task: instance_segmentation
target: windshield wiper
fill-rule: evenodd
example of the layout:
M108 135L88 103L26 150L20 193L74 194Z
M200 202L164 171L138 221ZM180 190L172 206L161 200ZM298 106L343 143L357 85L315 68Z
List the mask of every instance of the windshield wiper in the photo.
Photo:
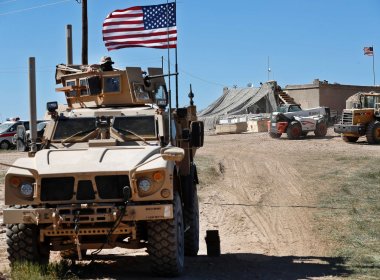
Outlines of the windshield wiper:
M97 128L91 128L93 129L85 130L84 130L77 132L74 134L66 138L61 141L61 144L63 144L70 140L76 136L84 133L88 133L92 132Z
M136 133L136 132L126 129L117 128L116 130L118 131L125 132L131 134L135 136L141 140L146 144L148 145L152 145L152 144L148 142L141 136ZM127 135L123 134L125 137L129 137Z

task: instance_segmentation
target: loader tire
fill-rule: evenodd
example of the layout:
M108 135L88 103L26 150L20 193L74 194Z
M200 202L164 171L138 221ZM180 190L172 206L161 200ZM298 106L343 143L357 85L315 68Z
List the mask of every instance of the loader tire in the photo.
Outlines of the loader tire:
M366 132L366 136L368 144L380 144L380 122L378 121L372 121L368 126Z
M39 230L37 226L33 224L7 224L6 233L6 238L8 257L11 265L17 262L28 262L37 263L41 265L47 265L49 261L50 250L49 249L49 245L44 243L39 243Z
M356 141L360 138L359 137L349 136L342 135L342 140L345 142L349 143L353 143L358 142Z
M269 132L269 136L272 138L275 138L276 139L281 137L282 133L279 133Z
M299 139L302 133L302 128L300 123L296 121L294 121L288 126L287 131L287 135L289 139L294 140Z
M173 202L173 220L166 220L152 221L147 223L148 235L148 251L152 272L158 276L171 277L180 275L184 267L184 229L182 207L181 200L178 192L175 192Z
M323 121L324 122L320 122L316 124L316 130L314 132L315 136L318 137L322 137L326 136L327 132L327 124Z

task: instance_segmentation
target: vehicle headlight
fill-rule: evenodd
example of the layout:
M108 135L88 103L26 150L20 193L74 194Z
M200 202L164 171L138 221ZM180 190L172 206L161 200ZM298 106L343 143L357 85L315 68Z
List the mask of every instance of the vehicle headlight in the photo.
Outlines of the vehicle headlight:
M23 196L30 197L33 195L33 187L31 183L30 183L25 182L21 184L20 188L20 192Z
M142 192L147 192L151 189L152 185L152 182L147 178L142 178L138 180L138 186L139 190L144 191Z

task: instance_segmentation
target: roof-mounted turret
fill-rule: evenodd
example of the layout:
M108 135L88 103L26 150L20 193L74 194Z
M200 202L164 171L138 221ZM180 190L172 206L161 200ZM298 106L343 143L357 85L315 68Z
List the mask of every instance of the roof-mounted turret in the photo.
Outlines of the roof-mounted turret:
M128 67L124 70L101 71L91 67L58 65L57 65L56 74L56 82L61 83L63 87L57 88L56 91L65 93L68 106L72 108L97 107L118 106L135 106L147 104L156 104L161 107L166 107L168 99L167 90L162 68L148 68L148 74L139 67Z

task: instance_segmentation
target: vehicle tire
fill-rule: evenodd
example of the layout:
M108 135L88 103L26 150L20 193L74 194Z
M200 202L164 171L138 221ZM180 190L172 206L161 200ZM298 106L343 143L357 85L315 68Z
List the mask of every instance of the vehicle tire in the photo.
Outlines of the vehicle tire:
M71 260L78 260L79 258L78 253L76 248L71 248L73 249L63 250L65 251L60 251L60 255L62 259ZM86 249L83 249L81 250L82 258L85 258L87 251Z
M300 123L296 121L294 121L288 126L287 130L287 134L288 138L293 140L301 138L300 137L302 132L302 128Z
M370 144L380 144L380 122L378 121L374 121L370 123L367 128L366 133L367 142Z
M190 177L191 183L190 181L189 187L191 188L190 193L189 204L187 206L185 202L184 217L186 227L189 227L184 234L184 240L185 256L195 256L198 254L199 246L199 205L197 191L197 185L196 187L197 182L195 176L196 169L195 165L192 165L192 171Z
M30 262L37 263L41 265L47 265L49 262L49 254L50 256L49 244L44 244L39 242L39 230L37 225L31 224L8 224L6 230L6 240L7 246L8 258L11 264L17 262L21 262L25 261Z
M0 148L6 150L8 150L11 146L10 142L6 140L2 141L0 144Z
M315 136L318 137L322 137L326 136L327 132L327 126L326 122L322 121L323 122L318 122L316 125L316 130L314 132Z
M181 200L177 191L175 192L173 202L173 220L168 220L152 221L147 223L148 235L148 252L150 260L152 272L159 276L172 277L180 275L184 267L184 229L182 207Z
M345 142L349 143L353 143L358 142L356 141L360 138L358 137L350 136L346 136L342 135L342 140Z
M279 133L269 132L269 136L272 138L275 138L276 139L281 137L282 133Z

